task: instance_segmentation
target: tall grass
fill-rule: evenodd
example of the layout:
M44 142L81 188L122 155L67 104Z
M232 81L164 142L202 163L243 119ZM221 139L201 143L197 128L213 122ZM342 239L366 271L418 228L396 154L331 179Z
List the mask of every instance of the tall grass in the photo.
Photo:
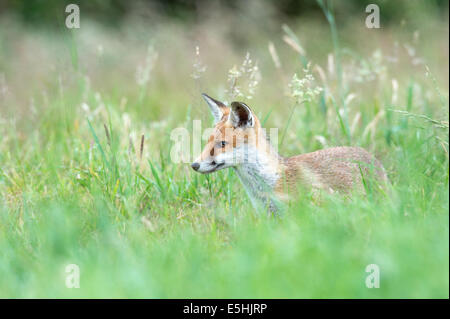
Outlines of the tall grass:
M352 25L340 28L340 35L348 35L337 44L336 25L332 19L330 36L329 25L308 21L309 30L292 24L283 31L292 41L283 46L282 31L266 33L256 26L245 29L252 35L245 50L234 46L222 29L208 21L197 27L204 32L201 57L207 68L195 82L190 77L195 57L189 58L185 52L195 52L196 43L189 36L195 27L164 22L155 31L136 24L130 36L125 25L119 44L116 33L86 22L68 45L64 37L25 29L15 24L16 42L27 49L33 48L37 57L33 58L13 46L0 47L0 60L9 60L2 96L3 106L0 124L0 297L135 297L180 298L213 297L316 298L448 298L449 206L448 109L448 89L444 69L436 66L448 63L448 59L435 59L439 47L448 40L440 34L427 34L415 48L424 58L433 78L426 77L424 65L415 66L405 50L398 53L398 63L389 63L390 45L382 46L388 35L402 42L409 41L410 33L402 28L389 30L371 47L385 51L381 66L371 53L353 44L365 41L352 31ZM379 196L356 196L351 199L325 195L318 204L308 192L300 193L282 218L271 218L254 211L232 169L205 176L193 172L187 164L174 163L170 157L172 129L179 126L191 127L191 119L210 120L207 107L198 102L201 90L221 98L225 96L227 70L241 61L247 51L257 60L262 78L255 96L248 103L268 127L287 128L279 152L289 155L342 144L360 145L375 153L387 169L392 186L392 192ZM287 91L285 80L301 70L310 63L325 92L311 101L301 104L291 113L292 97L283 94ZM146 81L135 82L137 67L149 62L148 36L158 54ZM81 273L80 289L67 289L65 266L77 263ZM368 264L378 264L381 276L380 288L368 289L365 284ZM281 63L275 67L267 49L269 40L276 47ZM223 15L241 29L247 20L237 17ZM292 51L295 40L305 52ZM28 78L30 85L18 80L18 74ZM324 7L328 20L332 17L330 7ZM336 59L334 67L328 64L330 54ZM102 55L96 51L98 42L104 47ZM392 104L394 92L398 97L396 105ZM393 79L399 84L395 93ZM34 98L34 112L29 98Z

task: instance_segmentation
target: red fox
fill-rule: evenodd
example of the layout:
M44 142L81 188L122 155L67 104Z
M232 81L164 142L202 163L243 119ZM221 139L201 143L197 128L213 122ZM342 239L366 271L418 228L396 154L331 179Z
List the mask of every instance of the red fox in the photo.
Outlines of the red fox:
M387 177L384 169L380 162L364 149L357 147L335 147L290 157L283 157L277 153L267 138L258 118L244 102L232 102L229 107L205 94L202 94L210 109L215 120L214 130L201 154L190 166L199 173L208 174L226 168L233 167L247 191L254 206L262 205L267 207L272 211L277 211L281 202L291 198L300 185L313 190L320 189L331 193L336 192L349 194L352 190L364 191L365 176L372 172L377 181L387 181Z

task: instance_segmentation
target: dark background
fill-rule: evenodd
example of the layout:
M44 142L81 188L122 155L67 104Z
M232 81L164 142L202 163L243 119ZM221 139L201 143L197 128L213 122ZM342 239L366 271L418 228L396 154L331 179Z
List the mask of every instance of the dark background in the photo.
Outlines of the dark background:
M61 1L57 0L0 0L0 19L3 14L16 15L26 24L35 26L56 27L60 21L54 17L61 17L59 13L65 9L66 5L74 3L79 5L84 18L87 17L103 24L114 26L121 24L126 16L132 14L151 19L154 12L167 17L183 20L195 20L199 18L200 8L205 6L210 7L217 7L223 10L230 10L239 13L247 1L237 0L222 1L218 0L178 0L172 1L158 0L148 1L140 0L134 1L112 0L84 0L80 1L68 0ZM383 24L389 24L395 22L408 11L414 10L414 1L346 0L330 1L334 8L336 19L341 23L345 23L346 17L361 13L361 7L373 3L377 4L383 8ZM301 1L295 0L260 0L272 7L273 13L284 19L290 19L305 15L320 13L320 8L316 1L312 0ZM428 0L427 4L430 10L441 14L443 18L448 9L448 0Z

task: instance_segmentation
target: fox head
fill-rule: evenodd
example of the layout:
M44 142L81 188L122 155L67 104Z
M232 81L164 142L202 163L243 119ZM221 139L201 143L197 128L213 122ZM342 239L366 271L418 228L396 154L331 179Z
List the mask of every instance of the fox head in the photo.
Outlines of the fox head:
M206 145L200 155L191 166L195 171L205 174L214 172L225 168L238 166L247 161L251 160L252 155L257 151L258 145L263 144L258 142L260 135L261 127L258 119L246 104L241 102L232 102L229 107L223 103L212 98L205 94L202 94L211 111L215 121L215 125Z

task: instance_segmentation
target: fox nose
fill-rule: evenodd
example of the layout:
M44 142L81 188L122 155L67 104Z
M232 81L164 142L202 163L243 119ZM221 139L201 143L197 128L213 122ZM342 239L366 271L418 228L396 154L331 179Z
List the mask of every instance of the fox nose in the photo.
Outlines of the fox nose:
M191 167L196 171L199 169L200 165L199 163L195 162L191 164Z

